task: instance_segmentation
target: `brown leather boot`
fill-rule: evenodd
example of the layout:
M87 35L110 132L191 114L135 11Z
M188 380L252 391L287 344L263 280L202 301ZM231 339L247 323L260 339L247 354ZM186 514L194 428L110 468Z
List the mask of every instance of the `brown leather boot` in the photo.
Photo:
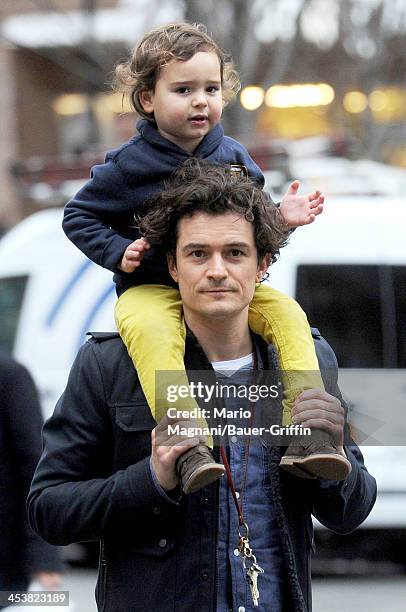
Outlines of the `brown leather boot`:
M345 480L351 471L351 465L344 453L339 451L332 438L327 432L320 430L313 430L311 436L303 436L292 442L280 462L280 467L294 475L303 478L312 479L319 477L334 480Z
M225 472L224 466L215 462L209 449L206 445L200 444L184 452L177 460L176 468L180 479L180 483L184 493L187 494L194 492L212 483L222 476Z

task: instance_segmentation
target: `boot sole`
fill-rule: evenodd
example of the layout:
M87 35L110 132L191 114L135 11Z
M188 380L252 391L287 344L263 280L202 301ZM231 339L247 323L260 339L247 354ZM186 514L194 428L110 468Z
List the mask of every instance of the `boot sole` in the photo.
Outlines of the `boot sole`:
M295 456L281 457L280 467L294 475L302 478L311 479L318 477L339 481L345 480L351 471L351 465L347 458L340 455L322 454L318 454L306 458Z
M185 484L182 483L183 492L187 494L195 492L219 479L225 472L224 466L217 464L210 464L203 465L193 471L192 475Z

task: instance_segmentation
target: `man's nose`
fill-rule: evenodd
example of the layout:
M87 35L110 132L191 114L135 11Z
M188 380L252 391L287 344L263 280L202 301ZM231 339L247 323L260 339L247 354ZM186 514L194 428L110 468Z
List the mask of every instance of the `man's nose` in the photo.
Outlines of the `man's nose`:
M215 280L222 280L228 276L228 272L223 258L220 254L218 255L213 255L209 262L209 266L207 272L207 276Z

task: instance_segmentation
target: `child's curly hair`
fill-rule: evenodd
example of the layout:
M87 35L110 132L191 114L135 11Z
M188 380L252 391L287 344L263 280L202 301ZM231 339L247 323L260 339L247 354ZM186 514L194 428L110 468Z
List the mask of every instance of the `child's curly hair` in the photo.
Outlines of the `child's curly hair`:
M172 60L187 61L199 51L211 51L216 53L220 62L223 102L224 106L234 99L241 86L238 74L234 67L232 57L221 48L208 33L204 25L196 23L174 22L154 29L145 34L138 46L134 49L128 61L116 66L114 85L116 90L122 92L124 96L128 96L131 106L139 115L148 119L153 119L153 114L146 113L141 105L139 96L142 91L154 90L161 69Z

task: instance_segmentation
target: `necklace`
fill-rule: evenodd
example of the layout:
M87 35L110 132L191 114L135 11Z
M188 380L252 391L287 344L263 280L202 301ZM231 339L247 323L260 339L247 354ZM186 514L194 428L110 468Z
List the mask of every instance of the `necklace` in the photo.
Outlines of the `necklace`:
M248 468L250 445L250 435L248 435L248 439L244 449L244 472L243 485L241 491L241 505L238 500L225 448L221 445L220 450L221 456L226 472L227 482L231 492L237 512L239 521L238 536L238 550L242 560L244 569L249 586L253 603L256 608L259 604L259 592L257 583L259 574L264 573L264 571L258 564L255 556L249 542L249 529L247 523L244 518L243 508L246 486ZM253 374L251 379L250 386L256 384L258 369L258 360L256 348L254 343L253 360ZM249 405L249 428L251 429L255 405L254 401L250 400Z

